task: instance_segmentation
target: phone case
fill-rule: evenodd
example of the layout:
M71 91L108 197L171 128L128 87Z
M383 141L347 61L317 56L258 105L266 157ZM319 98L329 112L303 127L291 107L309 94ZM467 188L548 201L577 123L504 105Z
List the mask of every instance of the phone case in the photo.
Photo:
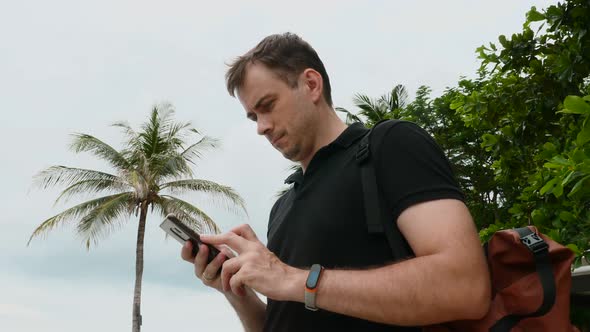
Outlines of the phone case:
M166 233L174 238L183 245L188 241L192 241L193 247L192 253L194 257L198 253L199 247L202 243L198 234L187 225L182 222L173 214L169 214L164 221L160 224L160 228L162 228ZM207 244L209 248L208 262L210 262L219 254L219 250L211 245Z

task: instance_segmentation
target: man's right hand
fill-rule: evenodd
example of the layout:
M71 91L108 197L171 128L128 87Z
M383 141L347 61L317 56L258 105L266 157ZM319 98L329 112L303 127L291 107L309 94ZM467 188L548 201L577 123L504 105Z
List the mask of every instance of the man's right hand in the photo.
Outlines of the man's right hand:
M193 244L188 240L182 248L181 255L182 259L186 261L194 264L194 270L196 277L200 279L205 285L213 288L225 294L222 287L220 275L220 271L224 261L228 260L228 256L234 256L225 248L220 249L221 252L207 265L207 259L209 252L207 245L201 244L198 252L196 256L192 256Z

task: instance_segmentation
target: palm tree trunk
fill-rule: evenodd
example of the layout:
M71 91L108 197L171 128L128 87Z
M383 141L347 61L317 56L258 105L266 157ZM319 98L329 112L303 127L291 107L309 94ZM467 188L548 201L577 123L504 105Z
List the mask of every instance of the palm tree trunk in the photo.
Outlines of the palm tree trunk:
M136 271L132 317L132 332L139 332L142 324L142 318L140 309L141 299L141 292L143 269L143 256L145 228L148 205L144 200L141 205L140 217L137 236L136 253Z

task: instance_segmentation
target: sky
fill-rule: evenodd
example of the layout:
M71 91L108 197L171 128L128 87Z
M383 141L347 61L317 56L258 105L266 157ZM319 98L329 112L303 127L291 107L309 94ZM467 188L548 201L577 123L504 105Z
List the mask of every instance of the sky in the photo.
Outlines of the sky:
M261 136L256 135L255 124L247 120L239 102L227 94L224 83L225 65L257 44L266 35L290 31L298 34L316 48L331 78L334 104L354 111L352 99L357 92L377 97L404 83L412 95L421 84L431 86L434 97L455 86L461 76L474 77L479 63L474 49L485 43L496 42L499 35L520 32L529 7L545 8L555 1L510 0L412 1L214 1L56 1L0 0L0 144L2 172L0 251L0 331L129 331L131 324L137 222L134 218L88 251L69 223L26 245L35 226L74 203L53 205L60 188L43 190L33 186L33 175L53 165L109 170L106 164L86 154L75 154L67 149L73 132L89 133L119 148L124 136L110 124L124 120L137 127L146 120L153 104L167 101L175 105L177 121L189 121L204 134L222 140L221 148L208 153L195 169L195 176L233 187L245 200L249 216L233 215L200 194L185 197L208 213L224 231L248 222L265 244L268 213L292 165ZM222 295L202 285L193 273L192 265L180 260L180 246L159 229L160 216L150 214L147 225L142 299L143 331L241 331L240 321Z

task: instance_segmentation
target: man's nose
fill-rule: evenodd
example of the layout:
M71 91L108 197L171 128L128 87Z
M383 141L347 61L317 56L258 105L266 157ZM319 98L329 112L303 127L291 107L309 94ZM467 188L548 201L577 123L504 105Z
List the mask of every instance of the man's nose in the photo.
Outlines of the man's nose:
M258 117L257 122L257 133L260 135L265 135L271 131L272 127L271 122L268 118L264 117Z

